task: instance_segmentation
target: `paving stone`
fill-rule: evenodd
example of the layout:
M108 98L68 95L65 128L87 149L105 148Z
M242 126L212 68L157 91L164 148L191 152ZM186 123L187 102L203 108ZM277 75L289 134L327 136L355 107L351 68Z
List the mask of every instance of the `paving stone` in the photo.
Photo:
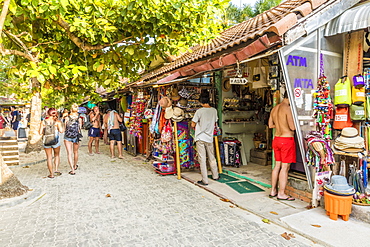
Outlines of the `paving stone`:
M65 148L62 147L60 171L64 174L53 179L47 179L46 162L30 165L30 168L15 167L11 168L20 181L31 188L42 190L42 194L31 203L23 203L17 206L0 210L0 235L1 246L128 246L292 246L306 246L294 239L287 241L278 234L270 232L264 228L236 214L229 208L229 204L221 202L218 198L207 194L200 188L183 180L178 180L176 176L160 176L153 171L150 164L137 157L133 157L126 153L123 160L110 161L108 146L101 144L101 155L88 156L86 145L80 148L79 166L75 176L68 175L69 167L66 160ZM27 156L22 155L22 161L27 160ZM28 157L34 163L35 157ZM39 158L45 157L42 151Z

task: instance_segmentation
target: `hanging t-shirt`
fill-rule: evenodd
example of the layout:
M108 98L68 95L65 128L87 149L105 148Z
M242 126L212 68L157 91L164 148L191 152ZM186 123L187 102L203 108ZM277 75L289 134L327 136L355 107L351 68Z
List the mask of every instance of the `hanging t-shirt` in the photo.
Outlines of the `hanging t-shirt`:
M203 107L199 109L198 109L195 114L192 120L192 121L196 123L195 132L195 136L194 141L196 141L200 140L205 142L212 143L213 141L213 136L214 132L215 124L218 119L217 115L217 111L215 108L211 107Z

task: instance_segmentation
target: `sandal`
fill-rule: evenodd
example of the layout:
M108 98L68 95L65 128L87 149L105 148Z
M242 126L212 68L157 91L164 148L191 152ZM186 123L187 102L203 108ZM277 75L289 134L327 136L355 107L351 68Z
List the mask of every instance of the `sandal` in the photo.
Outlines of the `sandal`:
M55 177L51 175L46 176L51 179L53 179Z
M79 169L78 168L78 165L76 165L74 169L75 170Z
M69 174L71 175L75 175L75 172L70 171Z
M63 175L62 174L62 173L58 171L56 171L53 173L57 176Z

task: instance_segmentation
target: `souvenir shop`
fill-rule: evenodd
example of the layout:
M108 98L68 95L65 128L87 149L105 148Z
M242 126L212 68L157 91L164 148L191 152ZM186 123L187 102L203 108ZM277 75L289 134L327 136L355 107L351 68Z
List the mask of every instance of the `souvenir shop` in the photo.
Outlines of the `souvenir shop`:
M206 94L211 100L211 104L217 107L217 94L214 88L215 74L212 73L201 76L201 77L161 84L156 82L142 87L138 87L134 89L133 97L127 125L127 136L134 138L128 141L128 151L133 154L135 152L145 155L149 161L151 160L156 172L160 173L161 175L176 174L178 169L196 167L195 153L193 147L193 141L194 131L190 126L191 120L196 110L200 108L199 97ZM135 148L133 143L137 143Z

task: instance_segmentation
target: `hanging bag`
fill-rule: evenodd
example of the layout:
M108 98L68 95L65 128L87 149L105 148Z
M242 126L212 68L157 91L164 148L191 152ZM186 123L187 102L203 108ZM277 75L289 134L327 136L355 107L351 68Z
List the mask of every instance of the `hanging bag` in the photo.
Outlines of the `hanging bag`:
M351 105L351 85L350 81L348 77L346 77L343 82L343 79L339 79L334 88L335 94L334 101L336 106L344 107L347 106Z
M351 120L356 121L361 121L365 120L365 112L364 105L351 105L350 108L350 114Z
M358 88L357 89L354 85L352 88L352 104L358 105L362 105L365 101L365 89L364 87Z
M334 129L340 130L346 127L351 127L353 124L349 116L349 111L348 107L337 107L335 112L335 116L333 125L333 129Z
M161 137L161 142L166 143L166 142L170 142L172 140L173 132L171 122L170 120L167 120L162 130Z

